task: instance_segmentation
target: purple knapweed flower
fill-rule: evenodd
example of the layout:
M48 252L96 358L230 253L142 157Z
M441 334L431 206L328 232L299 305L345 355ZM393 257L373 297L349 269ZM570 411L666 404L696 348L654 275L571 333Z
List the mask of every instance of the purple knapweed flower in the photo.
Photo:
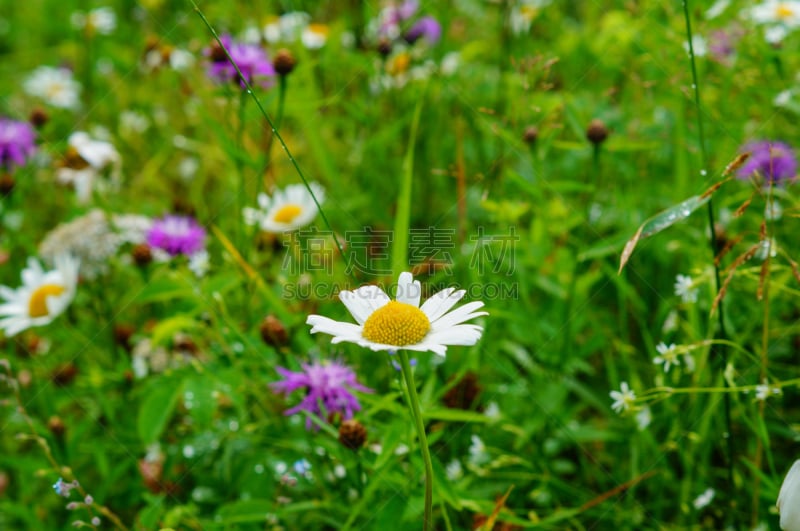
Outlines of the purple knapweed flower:
M230 35L222 35L220 40L241 72L244 80L240 79L235 67L231 63L221 49L217 47L206 49L204 53L209 59L208 75L219 82L236 82L245 89L244 79L251 85L256 84L266 88L273 84L273 79L276 74L274 68L265 51L258 45L234 42Z
M196 222L191 216L167 215L163 219L155 219L147 235L147 242L150 247L163 250L172 256L181 254L190 256L204 249L206 233L205 229Z
M406 32L405 37L406 41L412 44L421 38L424 38L428 44L435 44L441 38L442 30L440 23L434 18L430 16L425 16L421 18Z
M302 411L306 411L324 419L336 413L340 414L344 420L352 418L355 411L359 411L361 407L352 391L359 391L369 393L373 391L357 382L355 372L344 364L334 361L302 364L303 372L294 372L282 367L275 368L284 379L270 384L271 388L277 392L283 393L287 396L298 389L305 389L305 397L298 405L285 411L285 415L289 416ZM306 429L310 429L313 425L309 417L306 421Z
M784 142L770 141L756 141L745 145L741 151L750 153L749 157L737 172L737 176L742 179L748 179L757 173L765 180L765 184L772 184L779 185L794 179L797 173L798 163L791 147Z
M24 166L36 150L35 141L35 133L31 126L26 122L17 121L5 118L0 118L0 166L10 171L15 166Z
M744 34L743 30L736 25L726 29L721 29L711 32L708 41L708 49L711 58L717 62L722 64L729 65L736 51L736 47Z

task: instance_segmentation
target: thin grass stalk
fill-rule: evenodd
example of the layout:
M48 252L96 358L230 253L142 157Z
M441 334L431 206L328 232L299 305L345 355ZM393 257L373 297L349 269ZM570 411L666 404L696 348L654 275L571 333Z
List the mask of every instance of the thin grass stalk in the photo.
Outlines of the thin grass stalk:
M341 256L345 256L343 248L337 235L333 229L305 175L278 130L276 125L264 108L260 100L254 92L250 83L245 77L231 56L228 50L221 41L219 36L202 11L194 0L189 0L195 11L206 26L232 66L236 70L238 77L245 86L245 93L251 96L260 112L269 125L273 134L280 144L292 165L308 191L314 202L326 227L331 231L334 241Z
M689 0L682 0L690 59L696 115L701 156L702 170L701 174L705 175L709 167L709 163L704 134L700 86L697 72L689 7ZM728 497L729 501L735 499L733 470L734 456L734 449L732 437L731 402L730 393L724 393L725 424L727 432L724 437L727 442L727 471ZM707 202L708 221L710 232L710 244L715 275L715 292L718 293L721 285L719 266L714 259L720 250L716 231L713 198ZM724 316L724 305L721 300L717 311L718 321L718 329L714 335L715 339L727 339ZM728 362L728 353L726 349L715 344L712 348L712 353L721 360L723 372ZM723 379L727 388L728 385L727 379Z

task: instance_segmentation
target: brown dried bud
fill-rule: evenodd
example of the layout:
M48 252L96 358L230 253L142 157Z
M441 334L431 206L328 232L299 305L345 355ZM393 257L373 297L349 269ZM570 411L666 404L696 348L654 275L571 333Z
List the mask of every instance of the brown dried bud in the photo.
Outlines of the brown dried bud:
M9 485L10 481L9 477L7 473L3 471L4 472L0 472L0 497L4 496L5 493Z
M537 127L532 125L527 127L523 135L523 139L525 143L529 144L533 144L537 141L539 132Z
M14 188L16 183L14 178L9 174L5 173L0 176L0 196L4 197L9 196L12 192Z
M392 50L391 42L386 38L382 38L377 45L377 50L380 55L384 57L388 57Z
M194 356L198 353L199 349L196 343L192 338L185 334L179 333L174 336L173 341L173 350L181 352Z
M51 376L51 381L58 386L67 386L74 380L78 373L78 368L74 363L70 362L58 366L53 372Z
M604 122L598 119L593 119L588 126L586 136L589 141L596 145L603 143L607 138L609 134L609 131Z
M163 491L164 486L161 481L163 472L163 460L159 459L150 461L146 459L140 459L138 462L138 468L143 480L144 486L151 492L157 494Z
M145 56L149 52L153 50L158 48L159 44L159 40L158 36L154 35L147 35L145 43Z
M367 437L367 432L365 427L358 421L354 419L342 421L339 430L339 440L342 445L351 450L358 451L365 444Z
M33 109L33 110L29 116L29 121L35 128L40 128L46 124L49 120L49 116L44 109L38 107Z
M295 67L297 62L290 50L283 48L276 52L273 61L273 67L278 74L284 76L292 72Z
M454 386L444 395L443 401L448 408L455 409L471 410L482 388L479 384L477 375L469 370L461 379L458 383Z
M286 345L288 342L288 334L286 329L282 322L273 315L269 315L264 318L259 328L262 339L265 343L274 347L278 347Z
M144 243L136 245L131 252L135 263L139 266L145 266L152 261L152 253L150 248L147 244Z
M130 343L130 339L135 332L135 328L131 325L127 324L117 324L114 328L114 334L115 342L127 350L130 350L131 346Z
M66 426L61 418L57 416L51 416L48 421L47 424L48 429L55 437L60 438L64 436L66 430Z
M219 43L215 39L211 44L209 56L212 62L227 62L228 60L225 50L221 47Z

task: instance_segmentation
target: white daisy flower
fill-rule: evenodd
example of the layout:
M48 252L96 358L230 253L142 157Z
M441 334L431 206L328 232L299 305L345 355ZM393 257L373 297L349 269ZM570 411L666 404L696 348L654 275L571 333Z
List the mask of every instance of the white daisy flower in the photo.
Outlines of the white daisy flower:
M609 394L614 401L612 404L612 409L617 413L621 413L630 410L636 399L636 395L629 387L628 382L622 381L620 391L611 391Z
M25 92L32 96L40 98L50 105L60 108L69 109L76 109L80 104L79 95L81 86L73 77L73 73L68 69L43 66L36 69L25 81L23 85Z
M329 30L328 26L324 24L310 24L302 30L300 39L303 45L308 49L318 49L323 47L327 41Z
M95 179L103 169L111 167L112 171L111 177L113 181L117 180L120 163L120 155L111 143L93 139L85 132L78 131L69 136L68 144L67 164L56 171L56 178L63 184L70 184L74 187L79 201L86 203L90 199Z
M800 27L800 1L794 0L767 0L746 10L744 15L749 17L754 23L766 26L765 37L768 42L773 43L778 43L784 40L790 31Z
M393 300L380 288L373 285L363 286L354 291L341 290L339 297L358 324L337 321L318 315L308 316L307 324L312 325L311 333L321 332L334 336L331 343L351 342L375 351L395 351L399 348L422 352L429 350L444 357L448 345L474 345L481 337L483 327L463 322L489 313L477 310L485 305L481 301L471 302L451 311L454 305L465 295L466 291L447 288L432 296L420 306L421 286L419 281L414 281L411 272L402 272L399 277L397 289L397 300Z
M780 528L787 531L796 531L800 530L800 460L795 461L785 478L780 490L776 505L777 505L780 515Z
M309 224L317 215L318 209L311 194L303 184L295 184L275 192L272 197L262 193L257 198L260 209L246 207L242 212L246 223L252 225L258 225L263 232L280 233L296 230ZM310 186L319 203L323 202L325 193L323 188L316 183L311 183Z
M21 274L23 285L15 290L5 286L0 286L0 297L5 300L0 306L0 327L9 338L31 327L49 324L53 319L62 313L74 298L78 277L79 262L69 255L61 255L55 259L55 270L45 271L36 259L29 258L27 267Z

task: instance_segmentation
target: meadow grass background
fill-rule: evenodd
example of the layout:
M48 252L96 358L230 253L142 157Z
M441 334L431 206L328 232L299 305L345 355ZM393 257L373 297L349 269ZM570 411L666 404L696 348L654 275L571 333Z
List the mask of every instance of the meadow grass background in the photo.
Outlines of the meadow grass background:
M537 10L529 30L515 35L506 20L513 4L467 0L422 3L420 10L442 22L443 39L423 52L438 65L451 51L460 53L456 69L384 91L371 88L381 64L373 43L346 48L340 37L378 14L378 2L204 2L199 5L214 28L238 36L248 27L262 27L268 16L301 9L331 29L326 45L318 51L287 43L299 62L288 78L280 132L307 178L325 186L328 228L318 216L313 225L321 231L393 230L404 157L414 152L410 228L451 231L450 268L417 267L426 295L446 284L472 288L469 298L487 303L484 337L475 347L451 347L445 360L420 353L416 370L434 461L435 529L471 529L498 508L494 529L706 529L779 528L774 504L782 478L797 455L796 382L765 402L753 399L765 357L770 384L779 385L798 376L797 282L784 255L739 265L723 301L729 339L727 367L705 342L715 336L713 263L705 207L681 223L639 244L623 272L617 273L623 245L647 218L711 187L749 139L797 141L797 104L775 106L775 96L796 86L798 35L789 35L780 49L766 43L761 29L740 14L749 3L738 1L710 20L702 2L690 3L694 31L703 37L736 23L743 33L728 63L697 57L709 166L702 165L681 1L553 1ZM21 120L42 103L22 91L22 80L39 65L69 65L83 86L81 110L46 109L51 119L38 135L40 159L15 173L16 188L3 201L1 282L16 287L20 271L49 230L96 207L110 213L192 212L209 230L210 271L199 281L182 265L151 264L145 272L119 258L106 276L81 284L69 311L52 324L4 341L4 354L19 385L24 414L6 385L0 433L0 527L11 529L68 529L74 520L90 521L86 509L68 510L50 486L60 477L76 476L83 487L131 529L404 529L421 527L423 468L395 372L386 355L310 335L304 319L313 312L348 321L345 309L330 290L297 297L297 286L392 284L399 270L380 275L348 274L341 255L330 253L330 270L286 268L285 258L298 250L277 237L240 232L241 204L254 205L256 191L301 181L250 98L207 79L202 54L212 36L190 5L181 1L108 2L118 16L115 32L88 39L68 23L71 13L97 6L86 2L32 0L0 3L0 113ZM306 431L303 419L281 414L300 398L283 399L270 390L278 365L297 369L304 360L336 358L347 362L374 393L359 395L369 445L356 454L338 443L335 428ZM122 156L122 186L84 205L52 178L71 132L102 127ZM743 240L721 261L723 268L760 239L766 195L748 180L726 182L712 199L723 238ZM135 342L145 338L174 349L175 333L186 334L197 349L183 367L134 379L130 354L113 340L119 324L132 326ZM766 225L779 248L795 258L797 200L792 186L772 191L784 208L783 218ZM193 52L198 62L184 72L140 67L149 38ZM663 385L679 391L646 402L652 421L612 411L609 393L626 381L639 397ZM694 372L681 365L667 373L652 361L661 342L693 346ZM447 408L442 398L469 373L481 392L461 409ZM259 325L266 314L276 315L288 331L289 343L276 348L261 341ZM165 457L160 483L147 485L138 464L155 442ZM696 303L683 303L673 290L677 274L691 275L700 292ZM137 111L151 124L140 134L120 125L122 111ZM281 483L282 470L306 458L314 475ZM592 119L604 121L610 137L596 148L585 137ZM279 105L278 86L255 93L273 118ZM475 240L478 235L519 237L501 259L500 244ZM730 393L731 427L724 418L724 373L730 386L750 389ZM412 115L422 106L416 140L409 144ZM190 158L198 167L188 180L179 169ZM56 462L72 471L57 470L44 458L43 441ZM698 509L695 500L714 488L712 503ZM769 297L757 300L760 278L769 283ZM534 143L523 138L531 125L539 131ZM731 216L752 195L752 203L740 217ZM389 255L371 262L390 270ZM52 417L62 419L64 431L53 430Z

